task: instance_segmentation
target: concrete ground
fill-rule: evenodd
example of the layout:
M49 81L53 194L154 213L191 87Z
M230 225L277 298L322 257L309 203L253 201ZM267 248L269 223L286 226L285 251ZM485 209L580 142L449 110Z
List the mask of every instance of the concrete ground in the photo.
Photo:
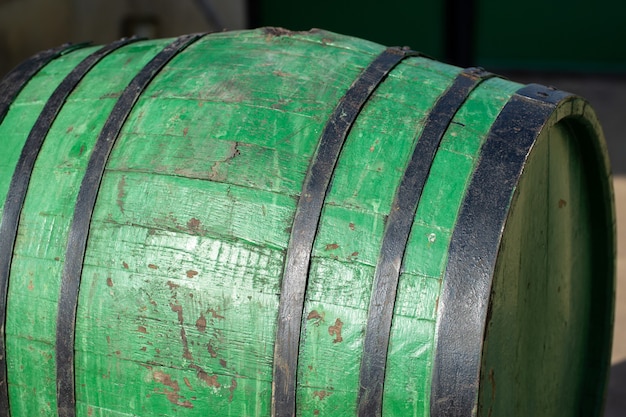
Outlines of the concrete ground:
M512 73L507 75L511 80L526 83L533 82L553 86L579 95L587 99L594 108L602 125L606 137L613 173L617 219L618 249L617 272L616 308L611 371L604 417L626 417L626 128L626 77L581 75L531 74Z

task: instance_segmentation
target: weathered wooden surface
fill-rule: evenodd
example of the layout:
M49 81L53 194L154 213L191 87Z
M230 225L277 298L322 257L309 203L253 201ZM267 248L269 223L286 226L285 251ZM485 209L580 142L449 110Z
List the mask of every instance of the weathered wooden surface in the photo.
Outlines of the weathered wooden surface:
M384 49L379 45L326 32L293 33L260 30L207 35L176 56L157 76L138 100L109 158L91 224L79 298L75 350L77 414L81 416L147 416L164 415L269 416L277 312L285 252L304 177L330 113L361 71ZM354 124L339 159L325 203L314 245L306 295L297 377L297 415L355 415L361 354L372 282L385 222L397 187L428 114L461 69L420 57L404 60L378 88ZM6 330L11 411L13 416L56 415L55 370L55 322L61 274L76 195L96 139L119 95L137 72L169 41L142 41L117 50L98 64L72 93L47 136L32 177L19 227L10 279ZM437 306L452 231L481 146L498 113L520 85L495 77L480 84L456 114L435 157L418 209L408 244L396 302L386 371L383 411L385 416L428 416ZM77 50L53 61L27 85L0 126L0 205L4 203L11 174L28 132L50 92L92 48Z

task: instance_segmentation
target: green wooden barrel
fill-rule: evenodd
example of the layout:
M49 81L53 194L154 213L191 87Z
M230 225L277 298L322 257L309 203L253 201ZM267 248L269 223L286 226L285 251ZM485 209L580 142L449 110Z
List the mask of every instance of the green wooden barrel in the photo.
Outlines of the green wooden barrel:
M107 46L67 45L37 55L6 76L0 85L0 318L0 415L13 416L509 416L600 416L609 362L613 308L615 236L611 183L602 133L591 108L582 98L538 85L523 86L477 69L460 69L411 52L319 30L302 33L270 28L150 41L128 38Z

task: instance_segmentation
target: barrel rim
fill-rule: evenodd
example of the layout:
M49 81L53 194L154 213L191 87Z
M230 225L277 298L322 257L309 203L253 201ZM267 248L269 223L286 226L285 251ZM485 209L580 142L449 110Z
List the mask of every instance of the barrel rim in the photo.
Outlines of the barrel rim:
M492 281L502 237L510 209L510 203L529 156L541 132L559 123L574 121L582 123L597 139L592 145L599 174L610 176L610 170L604 137L594 112L585 100L573 94L531 83L517 91L498 115L481 150L477 165L465 195L450 244L449 255L438 305L432 378L430 412L433 417L448 416L472 416L477 414L483 349L491 297ZM613 261L608 267L608 279L612 282L610 290L614 293L615 279L615 215L611 181L605 181L602 192L609 203L605 205L605 220L609 229L607 247L613 247L607 257ZM608 334L612 331L613 300L606 307L605 314L610 317ZM610 366L610 337L602 361L604 366ZM598 389L600 400L605 389L606 383Z

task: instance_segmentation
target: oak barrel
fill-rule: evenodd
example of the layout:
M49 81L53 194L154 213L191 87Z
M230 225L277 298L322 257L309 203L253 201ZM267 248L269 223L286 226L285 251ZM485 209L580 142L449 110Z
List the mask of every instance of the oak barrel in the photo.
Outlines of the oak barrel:
M123 39L108 46L66 45L36 55L8 74L0 84L0 262L0 414L9 416L432 416L600 416L610 357L613 309L615 238L611 182L603 135L592 109L582 98L548 87L516 84L477 68L462 69L441 63L406 48L393 48L320 30L300 32L268 28L157 40Z

